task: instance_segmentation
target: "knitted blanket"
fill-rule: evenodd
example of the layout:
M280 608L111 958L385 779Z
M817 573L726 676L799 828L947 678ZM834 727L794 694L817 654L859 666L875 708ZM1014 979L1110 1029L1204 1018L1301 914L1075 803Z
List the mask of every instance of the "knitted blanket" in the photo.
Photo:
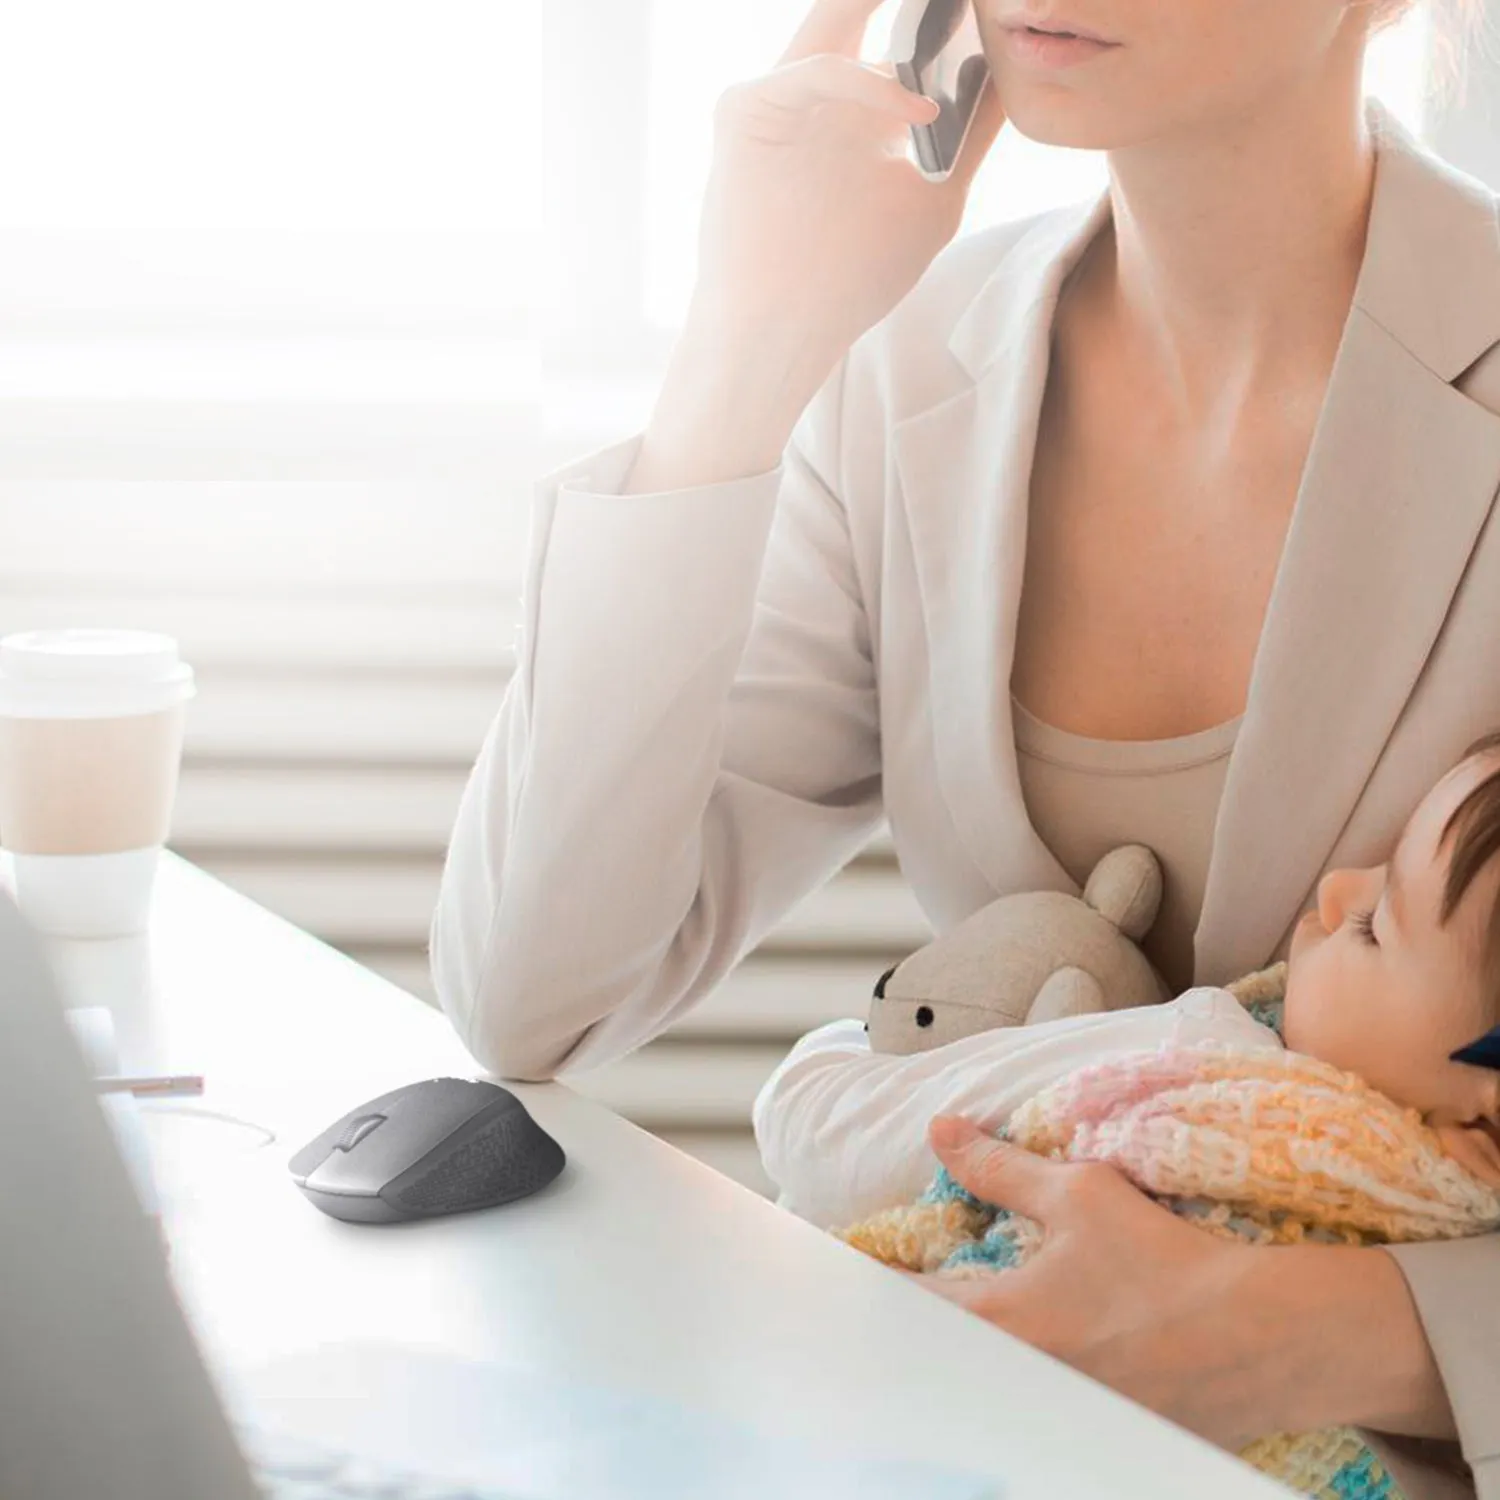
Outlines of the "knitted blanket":
M1015 1110L1001 1136L1054 1160L1108 1162L1167 1207L1211 1234L1266 1244L1318 1242L1364 1245L1462 1236L1500 1228L1500 1196L1445 1154L1438 1138L1416 1111L1396 1104L1351 1074L1299 1053L1243 1053L1214 1043L1129 1053L1078 1069ZM840 1238L887 1264L955 1276L987 1274L1021 1265L1042 1241L1037 1223L974 1197L941 1168L921 1199L837 1232ZM1301 1494L1338 1500L1405 1500L1400 1488L1356 1430L1341 1428L1263 1437L1241 1452L1244 1459ZM1230 986L1258 1019L1280 1032L1279 994L1284 964Z

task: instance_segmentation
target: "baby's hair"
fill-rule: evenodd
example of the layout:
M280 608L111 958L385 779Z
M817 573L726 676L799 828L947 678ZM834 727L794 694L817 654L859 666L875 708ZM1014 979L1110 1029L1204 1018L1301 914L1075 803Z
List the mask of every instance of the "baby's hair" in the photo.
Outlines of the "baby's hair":
M1500 730L1481 737L1466 750L1459 764L1481 756L1494 756L1495 763L1489 775L1468 793L1444 824L1439 845L1446 844L1451 830L1457 831L1446 875L1439 923L1445 925L1476 878L1500 853ZM1481 966L1482 981L1492 1017L1500 1021L1500 889L1486 925Z

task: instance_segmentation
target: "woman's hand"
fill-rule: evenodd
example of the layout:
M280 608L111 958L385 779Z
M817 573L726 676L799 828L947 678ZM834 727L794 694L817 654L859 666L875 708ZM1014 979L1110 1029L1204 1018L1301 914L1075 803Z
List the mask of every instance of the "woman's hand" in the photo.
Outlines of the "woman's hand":
M1217 1239L1159 1206L1108 1165L1056 1163L992 1138L964 1119L934 1120L930 1140L949 1172L976 1196L1041 1222L1046 1235L1041 1249L1020 1269L974 1279L916 1276L922 1284L1175 1422L1233 1451L1268 1433L1351 1423L1438 1436L1452 1435L1452 1418L1401 1273L1379 1250L1321 1246L1263 1248Z
M882 0L817 0L773 72L726 89L716 106L713 156L699 230L698 281L625 494L682 489L765 472L781 459L798 419L854 342L902 299L959 228L972 179L1005 122L988 72L956 164L941 182L929 181L905 153L910 126L935 119L938 105L906 90L889 69L858 60L868 21Z
M831 369L859 336L893 309L959 227L971 181L1006 119L988 76L959 158L946 180L930 182L905 154L909 128L936 118L937 105L903 88L888 67L858 60L867 25L882 0L817 0L772 72L732 86L719 98L715 114L715 147L703 212L693 316L779 344L792 340L819 369Z

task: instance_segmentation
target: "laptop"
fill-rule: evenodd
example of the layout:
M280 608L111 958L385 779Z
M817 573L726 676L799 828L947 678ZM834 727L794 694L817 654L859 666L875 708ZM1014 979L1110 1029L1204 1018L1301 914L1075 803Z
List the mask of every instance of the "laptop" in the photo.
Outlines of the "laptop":
M8 897L0 891L0 1180L7 1190L0 1228L0 1496L7 1500L447 1500L684 1500L817 1496L821 1500L992 1500L1001 1493L990 1478L799 1442L653 1397L391 1345L312 1350L255 1374L209 1370L177 1298L156 1226L146 1214L89 1077L41 950Z

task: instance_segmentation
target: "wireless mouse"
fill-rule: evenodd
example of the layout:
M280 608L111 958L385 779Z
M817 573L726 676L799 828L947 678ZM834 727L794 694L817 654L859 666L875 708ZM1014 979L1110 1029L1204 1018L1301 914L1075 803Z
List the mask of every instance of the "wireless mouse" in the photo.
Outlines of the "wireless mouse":
M530 1195L548 1184L561 1172L566 1160L563 1150L533 1119L514 1093L487 1081L440 1078L414 1083L381 1096L347 1113L295 1154L288 1165L294 1179L310 1201L330 1216L357 1223L384 1223L433 1217L495 1206Z

